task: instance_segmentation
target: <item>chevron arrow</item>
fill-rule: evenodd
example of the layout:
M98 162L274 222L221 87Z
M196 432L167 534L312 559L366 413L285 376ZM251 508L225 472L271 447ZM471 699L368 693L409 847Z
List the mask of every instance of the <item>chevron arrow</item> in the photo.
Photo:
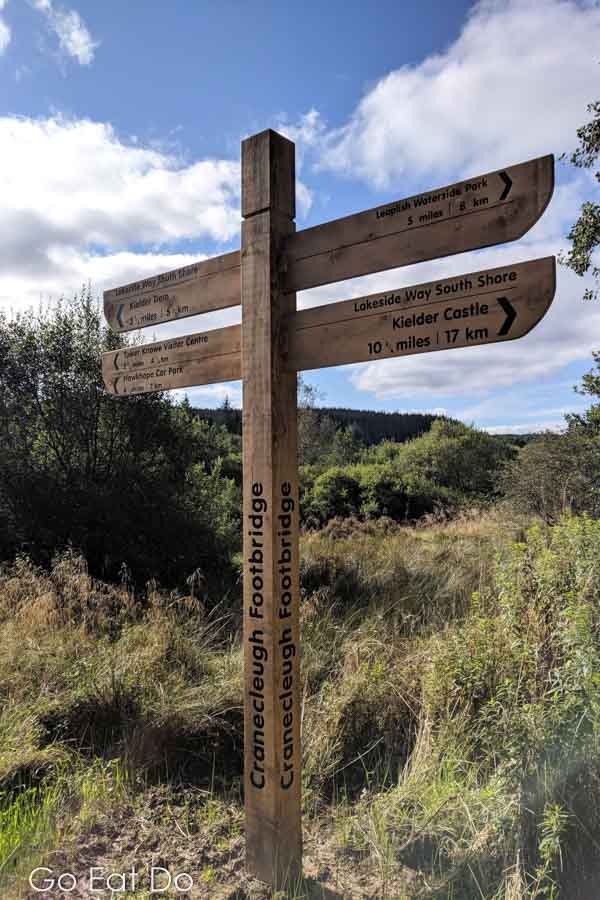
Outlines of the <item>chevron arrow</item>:
M507 335L517 315L515 309L506 297L499 297L497 300L499 304L505 312L507 317L498 333L498 336L503 336Z
M118 372L119 370L118 362L117 362L120 352L119 350L115 355L113 362L114 367Z
M115 394L119 394L119 392L117 386L119 379L119 377L118 377L114 379L112 383L113 384L114 392Z
M505 186L502 194L499 199L501 201L505 200L508 195L509 194L513 184L512 180L505 170L498 173L503 182Z
M120 304L117 310L116 318L119 325L119 327L123 328L124 326L122 317L122 313L124 308L124 304Z

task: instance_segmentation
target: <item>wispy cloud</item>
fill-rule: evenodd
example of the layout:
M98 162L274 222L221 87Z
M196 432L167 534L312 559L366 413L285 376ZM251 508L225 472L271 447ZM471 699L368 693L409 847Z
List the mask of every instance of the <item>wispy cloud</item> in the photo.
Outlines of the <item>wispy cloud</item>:
M4 19L2 15L0 15L0 54L1 54L5 51L9 44L11 39L11 31ZM0 14L2 13L6 4L6 0L0 0Z
M301 116L296 124L290 123L287 117L283 116L277 117L274 126L277 131L295 143L296 185L296 198L300 216L305 219L314 203L314 192L298 177L302 171L306 154L317 150L326 131L326 127L317 110L313 108L307 113Z
M78 12L73 9L54 6L51 0L32 0L32 6L45 15L49 27L58 37L61 51L67 56L76 60L81 65L90 65L93 61L96 49L100 45L93 38Z

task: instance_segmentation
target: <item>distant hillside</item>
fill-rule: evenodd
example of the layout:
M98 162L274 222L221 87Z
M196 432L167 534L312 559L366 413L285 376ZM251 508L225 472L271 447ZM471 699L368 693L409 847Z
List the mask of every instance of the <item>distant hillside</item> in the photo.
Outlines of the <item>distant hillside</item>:
M392 440L398 442L404 442L420 435L430 430L432 424L438 417L430 414L406 413L328 407L318 410L323 414L332 417L337 425L351 427L357 437L369 446L385 440Z
M437 417L430 414L387 412L367 410L358 410L346 408L322 407L315 409L319 414L333 419L338 427L347 426L352 428L357 438L367 445L373 445L387 439L399 442L407 441L428 431ZM196 408L194 411L199 417L224 426L232 433L241 434L242 428L242 410L230 408L208 409Z

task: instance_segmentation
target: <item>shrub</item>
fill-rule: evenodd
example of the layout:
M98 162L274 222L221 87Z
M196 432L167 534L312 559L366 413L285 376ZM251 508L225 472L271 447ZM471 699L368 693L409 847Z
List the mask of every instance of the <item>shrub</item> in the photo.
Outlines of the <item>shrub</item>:
M307 506L307 514L316 517L321 524L336 516L346 517L359 514L361 504L361 493L359 481L340 466L328 470L316 477Z
M600 438L578 428L573 428L565 434L546 433L521 449L517 458L504 466L497 476L499 489L518 512L540 516L546 523L554 523L566 512L580 513L585 512L596 517L600 514Z
M397 464L406 480L424 480L471 498L492 498L496 492L495 475L502 461L511 458L515 451L511 446L497 440L493 436L455 421L439 419L433 423L430 432L400 447Z
M187 404L174 405L161 394L120 397L108 395L102 379L101 353L121 345L123 340L103 325L99 307L89 293L40 314L25 313L12 320L0 317L0 562L21 553L48 567L55 554L73 546L84 556L93 575L116 581L124 562L138 586L155 576L164 584L182 586L190 573L200 567L221 588L229 578L229 556L234 549L232 522L238 522L231 483L223 477L226 467L217 460L233 451L231 470L235 474L235 445L225 431L196 418ZM189 493L203 501L192 505Z

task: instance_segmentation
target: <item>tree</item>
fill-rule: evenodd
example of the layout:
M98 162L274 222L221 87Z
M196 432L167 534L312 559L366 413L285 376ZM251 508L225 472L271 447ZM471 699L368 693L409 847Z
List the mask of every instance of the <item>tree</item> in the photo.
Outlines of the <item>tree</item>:
M565 415L567 431L561 434L545 433L521 449L516 460L504 468L499 478L499 488L518 510L538 515L548 522L554 522L566 511L578 513L586 512L594 517L600 516L600 401L581 414L569 414ZM574 388L577 393L600 399L600 352L593 353L595 368L583 376L581 385Z
M594 299L600 295L600 268L594 261L594 253L600 245L600 203L596 201L587 201L582 204L580 215L568 234L568 238L572 243L572 247L566 256L562 255L559 260L583 277L589 270L595 281L595 287L586 289L584 293L584 299ZM578 129L579 146L568 158L572 164L580 168L593 168L600 155L600 102L595 102L588 105L588 110L592 115L591 121ZM600 184L600 169L594 173L596 179Z
M227 531L221 518L216 528L212 512L222 486L226 509L231 510L231 490L222 479L202 479L201 465L208 475L222 453L214 426L195 418L188 404L174 406L162 393L116 398L105 391L101 369L101 352L123 345L123 340L103 325L99 308L89 291L46 312L21 314L11 321L0 315L0 561L26 551L36 562L49 563L54 554L70 545L86 555L92 574L114 579L125 562L138 584L154 576L168 586L185 583L185 575L198 568L226 572L230 549L218 535ZM201 507L190 504L190 473L194 492L206 501ZM205 500L212 490L213 500Z
M582 395L587 395L597 398L599 402L594 404L582 414L567 414L566 419L570 431L581 431L592 437L600 437L600 352L596 350L593 354L595 368L583 376L581 386L576 386L575 391Z
M493 436L454 420L439 418L433 423L430 432L398 447L398 467L407 481L422 479L472 498L488 498L494 495L496 473L502 462L514 455L513 448L496 440Z
M600 510L598 448L580 431L572 430L564 434L544 433L520 450L518 458L505 466L498 478L499 489L518 512L540 516L546 523L553 524L566 512L579 513L585 512L597 517Z
M334 439L336 430L334 421L328 416L316 407L317 402L322 399L323 395L316 387L303 380L302 375L298 375L298 459L300 465L310 465L322 462L324 454L329 452Z

